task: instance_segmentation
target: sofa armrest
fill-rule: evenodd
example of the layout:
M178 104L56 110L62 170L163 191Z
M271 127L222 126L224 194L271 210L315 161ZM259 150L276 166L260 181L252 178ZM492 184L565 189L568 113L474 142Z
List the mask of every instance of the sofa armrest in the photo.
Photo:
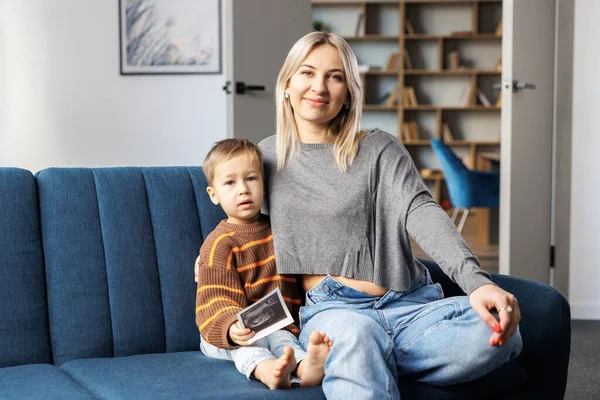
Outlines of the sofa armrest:
M522 316L520 324L520 330L523 341L523 350L518 359L527 371L529 378L529 385L535 385L536 389L542 390L547 394L544 398L563 398L566 389L571 340L571 323L570 306L564 295L554 288L534 281L498 274L492 274L493 281L501 287L514 295L518 301Z
M570 306L563 294L550 286L533 281L500 274L491 274L494 282L505 290L511 293L517 298L522 316L520 324L520 330L523 341L523 350L518 360L528 373L528 389L537 393L545 393L544 399L563 398L565 393L570 352L571 336L571 325ZM419 259L429 270L433 281L441 284L446 297L465 294L433 261Z

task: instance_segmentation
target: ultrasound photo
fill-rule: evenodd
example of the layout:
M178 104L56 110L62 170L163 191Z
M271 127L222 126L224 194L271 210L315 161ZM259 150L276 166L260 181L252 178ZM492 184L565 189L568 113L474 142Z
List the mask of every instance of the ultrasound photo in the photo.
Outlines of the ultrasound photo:
M255 336L248 341L250 344L264 337L273 332L293 323L293 319L285 304L279 288L276 288L257 302L241 311L237 315L239 321L242 327L249 328L256 332Z

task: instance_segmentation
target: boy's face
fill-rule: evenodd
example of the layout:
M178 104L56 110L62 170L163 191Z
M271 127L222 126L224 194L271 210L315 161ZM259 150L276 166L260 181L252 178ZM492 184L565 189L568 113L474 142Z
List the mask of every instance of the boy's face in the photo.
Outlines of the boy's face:
M264 197L264 184L258 160L254 159L248 152L242 152L229 160L217 164L214 171L214 178L211 186L207 186L207 191L213 203L221 206L228 216L228 222L238 224L250 224L258 221Z

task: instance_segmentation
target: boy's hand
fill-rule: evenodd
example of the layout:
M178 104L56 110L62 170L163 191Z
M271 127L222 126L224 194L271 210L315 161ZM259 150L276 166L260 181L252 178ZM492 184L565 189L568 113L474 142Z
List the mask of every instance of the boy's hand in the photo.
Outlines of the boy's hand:
M239 325L238 322L234 322L230 327L228 332L230 337L231 341L241 346L248 346L247 341L255 335L255 332L247 328L242 329Z
M200 255L196 258L194 270L195 278L195 282L197 283L199 282L199 278L200 260Z

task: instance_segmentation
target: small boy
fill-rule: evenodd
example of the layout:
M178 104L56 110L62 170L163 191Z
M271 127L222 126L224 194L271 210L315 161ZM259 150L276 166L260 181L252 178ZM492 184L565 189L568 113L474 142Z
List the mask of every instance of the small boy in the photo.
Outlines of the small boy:
M249 378L253 377L264 383L271 389L290 388L293 372L300 380L300 385L304 387L320 385L324 375L324 363L333 342L323 333L313 331L305 353L295 335L300 331L294 325L290 325L259 340L252 346L246 342L256 333L248 329L243 329L238 325L236 314L279 286L287 306L296 316L301 300L296 278L278 275L276 269L272 235L268 218L260 213L264 196L264 174L262 153L258 147L245 139L226 139L216 143L207 156L202 167L208 182L207 192L215 205L220 204L227 216L204 241L196 267L196 280L198 284L196 303L196 322L201 334L201 350L206 356L234 361L237 369Z

